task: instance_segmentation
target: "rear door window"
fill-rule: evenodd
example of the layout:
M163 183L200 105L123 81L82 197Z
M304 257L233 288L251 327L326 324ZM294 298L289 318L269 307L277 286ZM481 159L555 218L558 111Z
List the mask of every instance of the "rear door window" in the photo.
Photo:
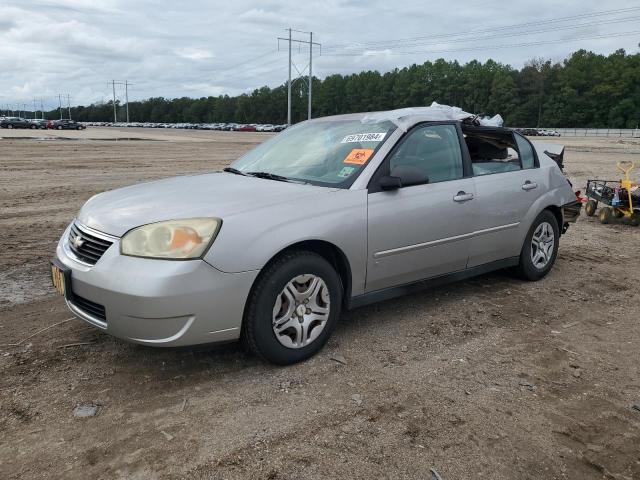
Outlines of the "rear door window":
M515 137L523 169L530 169L535 167L535 156L531 144L525 139L521 136L516 134Z
M518 147L512 133L508 131L503 132L492 130L483 131L479 129L464 131L465 140L470 156L474 176L502 173L521 170L521 161L518 151Z

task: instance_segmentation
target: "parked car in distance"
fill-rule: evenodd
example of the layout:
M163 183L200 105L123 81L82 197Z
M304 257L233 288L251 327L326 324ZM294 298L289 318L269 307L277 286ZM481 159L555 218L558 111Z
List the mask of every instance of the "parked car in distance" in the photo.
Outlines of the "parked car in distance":
M514 268L522 278L533 281L546 277L556 261L560 237L580 213L580 204L558 164L544 152L551 146L537 146L509 128L481 125L474 115L444 114L440 106L369 114L353 114L314 119L297 124L257 146L221 172L177 177L108 191L89 198L61 236L52 265L52 280L73 314L109 334L143 345L169 347L241 340L250 351L275 364L289 364L307 359L323 348L344 310L386 299L430 285L466 278L502 268Z
M50 129L65 130L81 130L87 128L83 124L79 123L74 120L66 119L57 120L49 121L46 127Z
M33 119L29 120L30 125L29 128L34 129L45 129L47 128L48 120L44 119Z
M14 129L15 128L30 128L31 123L27 119L19 117L6 117L0 121L0 128Z

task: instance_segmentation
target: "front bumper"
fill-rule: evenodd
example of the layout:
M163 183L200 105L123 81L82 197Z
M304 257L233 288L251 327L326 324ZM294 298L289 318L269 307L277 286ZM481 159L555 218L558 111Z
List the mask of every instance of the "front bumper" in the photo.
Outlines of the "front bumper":
M244 308L249 292L258 272L223 273L202 260L179 261L137 258L119 254L119 239L115 239L97 263L91 266L79 262L68 249L69 226L57 246L56 255L60 263L71 270L71 288L73 293L66 302L76 316L114 336L133 342L147 345L171 347L231 341L239 338ZM104 307L104 315L96 315L94 307L86 308L92 304Z

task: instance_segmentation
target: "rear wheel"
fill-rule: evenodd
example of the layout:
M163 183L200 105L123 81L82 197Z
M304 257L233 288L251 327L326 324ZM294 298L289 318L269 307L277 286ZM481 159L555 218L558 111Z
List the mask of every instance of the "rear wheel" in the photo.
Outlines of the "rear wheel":
M63 127L59 125L60 126L55 127L59 130L62 130Z
M320 255L307 251L294 251L285 254L268 265L257 280L247 302L242 334L243 343L254 354L272 363L283 365L299 362L311 357L321 349L327 341L336 325L340 314L342 301L342 289L339 277L332 265Z
M588 200L585 206L585 212L587 216L592 216L595 214L597 207L597 203L595 200L589 199L591 200Z
M7 127L8 129L12 129L14 128L12 124L8 124Z
M534 281L539 280L548 274L555 262L557 255L559 243L559 229L556 217L550 211L546 210L539 214L533 223L526 237L521 251L519 264L517 268L517 272L519 276L527 280Z
M613 212L611 207L602 207L598 215L599 220L602 224L606 224L610 223L613 217Z
M30 127L31 129L35 129L38 127L35 125L31 125Z

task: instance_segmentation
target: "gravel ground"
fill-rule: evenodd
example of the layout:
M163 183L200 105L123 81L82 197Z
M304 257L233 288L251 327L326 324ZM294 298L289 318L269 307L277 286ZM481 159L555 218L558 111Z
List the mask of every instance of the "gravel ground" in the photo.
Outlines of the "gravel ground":
M84 201L97 192L150 179L217 170L269 135L245 133L92 128L79 132L0 131L0 349L0 479L46 479L125 478L192 479L431 478L432 467L444 479L640 479L640 409L640 334L640 229L621 224L604 225L584 216L563 236L554 272L538 283L526 283L500 272L347 312L326 348L314 359L285 369L266 365L242 353L236 345L213 348L158 350L128 344L107 336L71 316L50 285L47 267L58 237ZM583 186L589 176L616 177L615 162L640 156L639 139L560 138L546 141L567 144L566 170L577 186Z

